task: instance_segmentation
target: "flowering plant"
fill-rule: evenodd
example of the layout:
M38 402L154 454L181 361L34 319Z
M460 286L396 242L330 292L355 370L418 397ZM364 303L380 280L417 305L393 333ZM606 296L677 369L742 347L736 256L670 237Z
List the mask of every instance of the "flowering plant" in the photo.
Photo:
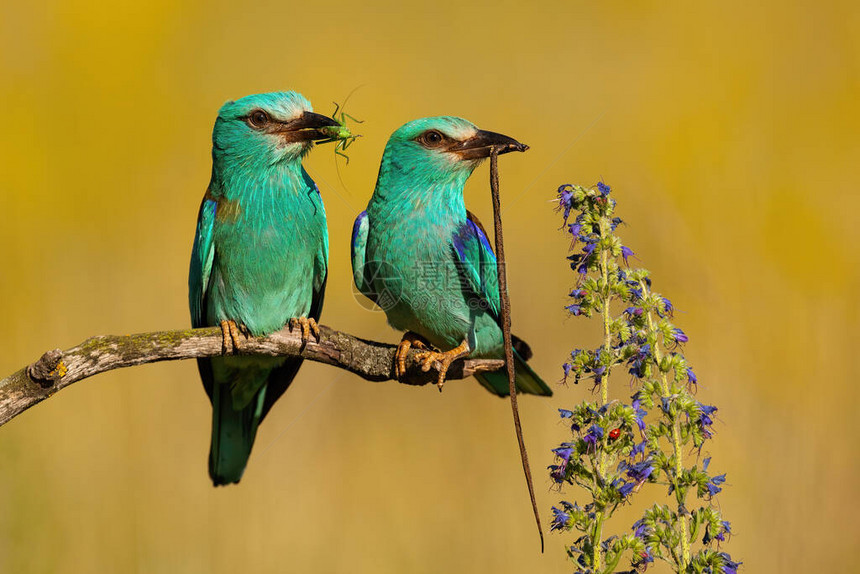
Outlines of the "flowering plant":
M561 501L552 511L551 530L580 534L566 550L581 574L611 574L626 554L632 570L643 570L656 560L666 561L678 573L736 574L739 564L721 549L732 529L712 503L727 477L709 473L710 457L701 458L706 441L712 438L715 407L701 403L695 397L697 378L681 351L689 336L672 323L674 308L670 300L653 291L649 271L628 266L634 254L615 233L622 220L614 215L616 203L610 196L611 188L601 182L594 188L563 184L558 191L558 208L573 239L568 259L577 279L566 311L575 316L599 316L603 325L603 342L594 350L575 349L563 367L564 381L590 379L599 393L599 400L585 401L570 409L559 409L560 418L569 425L571 437L553 450L555 461L549 468L551 478L560 490L572 484L585 491L586 503ZM607 535L604 529L615 510L647 491L654 501L665 487L669 502L651 504L627 534ZM609 399L610 374L625 369L633 392L629 402Z

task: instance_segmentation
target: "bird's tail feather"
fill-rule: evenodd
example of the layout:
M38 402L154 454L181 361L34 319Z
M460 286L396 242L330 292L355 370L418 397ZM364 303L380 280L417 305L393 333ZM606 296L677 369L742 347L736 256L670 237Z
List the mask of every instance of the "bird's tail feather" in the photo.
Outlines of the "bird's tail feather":
M244 471L253 446L258 426L260 422L267 388L266 383L259 389L249 404L238 410L234 408L231 386L227 384L214 384L212 391L213 415L211 442L209 460L209 474L215 486L238 483Z
M516 385L518 393L546 396L552 396L552 390L528 365L518 351L514 348L514 358L516 378ZM477 374L473 376L488 390L497 396L504 397L509 395L509 383L506 370Z

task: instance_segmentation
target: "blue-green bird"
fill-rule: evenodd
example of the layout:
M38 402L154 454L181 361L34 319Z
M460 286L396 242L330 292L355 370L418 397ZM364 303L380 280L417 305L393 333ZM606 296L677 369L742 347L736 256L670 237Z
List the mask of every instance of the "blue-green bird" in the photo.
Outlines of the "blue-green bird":
M394 132L385 147L375 190L366 210L356 218L352 240L352 257L354 280L358 289L385 310L389 324L406 332L397 352L396 370L399 375L404 372L406 354L412 346L420 347L424 371L438 361L440 389L450 362L460 357L504 358L496 259L482 226L465 207L463 193L465 183L479 163L495 148L501 153L528 148L508 136L481 130L464 119L453 117L430 117L409 122ZM532 354L522 340L515 339L516 385L520 392L548 396L553 392L525 362ZM475 375L484 387L501 397L509 394L509 384L505 372L492 372ZM443 351L427 350L426 342Z
M213 166L211 180L200 207L189 272L189 300L193 327L222 326L225 348L240 348L240 332L256 336L268 334L289 325L300 325L306 339L311 329L318 334L316 323L321 311L327 275L328 241L325 211L319 190L302 166L302 160L316 141L328 138L327 128L338 125L334 119L313 112L310 102L297 92L277 92L249 96L225 104L220 110L213 131ZM215 486L239 482L246 466L260 422L290 384L302 363L301 359L227 356L198 360L200 375L213 407L209 472Z

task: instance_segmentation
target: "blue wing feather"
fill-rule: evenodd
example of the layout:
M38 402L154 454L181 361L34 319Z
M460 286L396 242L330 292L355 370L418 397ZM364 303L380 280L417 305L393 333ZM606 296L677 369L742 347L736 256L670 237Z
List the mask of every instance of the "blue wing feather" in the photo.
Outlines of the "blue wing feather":
M213 240L214 226L217 204L214 200L204 198L199 211L197 225L191 259L189 277L189 300L192 324L195 328L205 326L206 312L206 298L215 250Z
M367 212L363 211L357 217L354 224L351 242L351 256L352 262L354 283L359 290L368 297L370 296L367 292L364 275L365 271L365 254L369 223L367 219Z
M458 259L462 273L469 285L476 295L480 297L495 319L499 319L500 308L496 258L482 227L472 214L468 213L469 217L454 234L452 238L453 249Z
M206 299L214 255L214 245L213 240L214 224L217 205L215 201L204 198L199 211L197 225L190 264L189 279L189 301L192 325L195 328L206 326ZM210 359L197 359L198 367L203 385L211 401L214 379Z

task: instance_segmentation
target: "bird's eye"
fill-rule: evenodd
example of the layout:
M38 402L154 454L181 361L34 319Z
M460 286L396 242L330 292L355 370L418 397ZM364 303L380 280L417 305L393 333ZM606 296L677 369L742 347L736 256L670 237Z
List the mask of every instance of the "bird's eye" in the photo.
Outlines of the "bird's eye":
M444 135L438 131L434 130L429 131L425 132L419 137L420 144L421 143L427 147L436 147L440 145L445 139Z
M250 126L259 129L265 127L269 122L269 117L267 113L262 110L255 110L246 118Z

